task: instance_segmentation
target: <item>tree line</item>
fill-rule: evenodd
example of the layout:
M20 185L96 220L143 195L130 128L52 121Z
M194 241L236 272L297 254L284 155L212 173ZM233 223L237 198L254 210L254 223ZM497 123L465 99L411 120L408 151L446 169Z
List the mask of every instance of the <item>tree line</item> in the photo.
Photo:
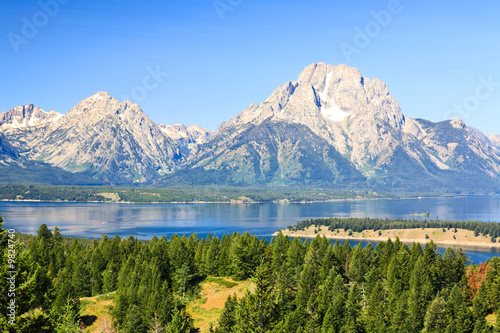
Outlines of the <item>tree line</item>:
M500 312L500 258L494 258L480 265L469 264L466 254L460 249L448 249L441 256L434 243L405 245L398 240L352 247L347 243L332 242L319 236L310 241L290 238L280 233L269 242L247 233L200 238L196 235L154 238L148 241L102 235L100 241L64 238L58 229L51 230L43 224L36 235L16 244L16 299L17 313L15 326L9 325L3 308L0 320L0 330L7 332L80 332L79 298L115 292L113 309L114 329L120 332L197 332L185 307L188 300L199 298L200 284L207 276L230 277L235 280L253 279L256 289L239 297L228 297L220 318L209 328L213 332L486 332L500 331L500 322L493 328L486 321L486 316ZM8 233L1 227L0 246L3 256L0 290L1 304L7 303L6 289Z

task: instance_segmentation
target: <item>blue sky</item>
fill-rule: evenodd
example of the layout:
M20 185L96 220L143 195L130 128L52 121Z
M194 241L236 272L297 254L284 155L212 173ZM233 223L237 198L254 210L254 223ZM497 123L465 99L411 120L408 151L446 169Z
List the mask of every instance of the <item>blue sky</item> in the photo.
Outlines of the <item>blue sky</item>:
M260 103L279 85L296 79L305 66L315 62L344 63L359 68L366 77L377 77L385 81L407 116L435 121L459 117L488 134L500 133L500 25L498 21L500 2L492 0L467 1L461 0L432 2L423 0L357 1L272 1L250 0L165 1L145 0L141 2L125 0L116 1L47 0L35 1L17 0L0 2L0 62L1 84L0 111L6 111L18 105L32 103L46 109L64 113L81 100L99 91L106 91L120 100L127 98L138 103L156 123L172 123L198 124L213 130L252 103Z

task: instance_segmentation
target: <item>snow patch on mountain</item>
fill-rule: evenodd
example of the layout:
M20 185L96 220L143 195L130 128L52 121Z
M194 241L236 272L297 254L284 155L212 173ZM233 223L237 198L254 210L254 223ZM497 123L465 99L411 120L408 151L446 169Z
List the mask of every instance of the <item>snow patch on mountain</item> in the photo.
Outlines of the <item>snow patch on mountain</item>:
M344 111L337 107L333 98L329 101L330 107L328 108L322 106L320 109L321 114L325 117L336 122L342 121L343 120L351 114L349 113Z

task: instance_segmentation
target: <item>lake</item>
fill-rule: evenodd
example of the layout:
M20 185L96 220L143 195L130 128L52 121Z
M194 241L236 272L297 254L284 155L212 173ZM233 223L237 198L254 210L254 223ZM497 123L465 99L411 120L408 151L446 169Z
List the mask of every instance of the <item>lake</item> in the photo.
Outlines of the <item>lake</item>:
M41 224L45 223L51 228L58 226L64 235L91 238L100 238L103 233L111 237L115 235L126 237L132 235L140 239L150 239L155 235L159 237L163 235L169 237L174 234L191 234L195 232L204 237L209 232L220 236L227 233L248 231L253 234L269 239L274 232L305 219L326 217L411 218L410 213L429 211L431 215L428 219L500 221L500 196L470 196L457 198L432 198L388 200L349 200L300 204L140 204L39 202L0 202L0 215L4 216L5 226L19 232L35 234ZM474 262L480 262L499 253L499 249L465 248Z

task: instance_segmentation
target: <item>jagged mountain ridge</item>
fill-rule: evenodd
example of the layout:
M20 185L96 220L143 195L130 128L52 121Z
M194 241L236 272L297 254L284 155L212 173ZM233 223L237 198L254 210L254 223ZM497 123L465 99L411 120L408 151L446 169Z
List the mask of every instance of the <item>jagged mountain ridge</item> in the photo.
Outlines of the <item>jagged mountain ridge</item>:
M251 129L266 123L277 123L281 122L304 125L338 152L373 184L404 187L406 180L440 184L457 181L461 178L460 173L467 173L468 177L477 178L486 183L498 178L500 162L498 151L482 133L458 120L435 123L406 117L402 112L395 98L391 96L385 83L378 79L371 80L362 76L359 70L345 65L334 66L322 63L307 66L297 80L281 85L260 105L252 104L242 112L219 127L208 144L198 146L196 152L190 155L187 169L196 170L194 177L199 181L203 170L207 173L207 179L212 179L215 171L226 173L227 165L239 170L248 169L245 154L235 154L235 147L240 151L243 144L250 141ZM256 163L254 173L260 174ZM230 182L236 177L228 176ZM308 169L307 163L301 167Z
M20 153L28 159L43 162L55 167L59 167L67 171L87 174L101 180L119 183L146 182L159 176L173 171L184 158L176 142L163 133L160 127L147 117L138 105L128 101L120 102L105 92L98 93L82 101L65 114L49 113L54 116L46 121L32 122L33 114L48 114L40 109L31 105L18 107L2 114L4 120L3 132L11 142L15 142ZM21 127L17 124L29 124ZM25 112L20 110L30 110Z
M210 140L214 132L197 125L192 125L187 127L183 124L175 124L171 125L159 124L161 131L168 137L176 143L179 148L182 155L188 157L190 153L197 145L202 144Z
M55 111L51 111L47 112L32 104L27 105L22 105L14 108L6 112L0 113L0 129L3 131L9 132L9 128L12 131L28 128L38 128L46 126L62 117L63 115Z
M344 65L333 66L321 62L306 67L296 80L280 86L261 104L252 104L241 113L220 125L215 133L197 126L154 124L138 106L128 101L120 102L105 93L100 92L81 102L64 115L36 110L32 105L19 107L0 115L0 131L16 152L27 159L45 162L71 172L82 172L98 179L121 183L137 182L163 184L181 183L198 184L308 184L344 187L419 190L431 191L445 187L454 191L472 190L484 184L487 191L497 191L500 171L500 152L498 135L487 137L477 129L468 126L459 119L434 123L425 120L406 117L382 80L365 78L357 69ZM51 114L46 119L37 115Z

